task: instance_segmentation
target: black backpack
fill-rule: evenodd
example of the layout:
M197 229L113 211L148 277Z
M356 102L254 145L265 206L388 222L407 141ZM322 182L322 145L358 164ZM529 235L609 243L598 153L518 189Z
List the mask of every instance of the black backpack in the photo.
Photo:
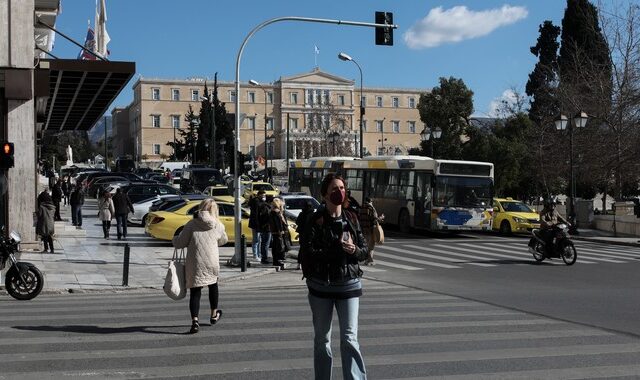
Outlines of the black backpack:
M271 210L269 205L265 202L260 202L258 205L258 223L260 228L264 228L264 227L269 225L269 215Z

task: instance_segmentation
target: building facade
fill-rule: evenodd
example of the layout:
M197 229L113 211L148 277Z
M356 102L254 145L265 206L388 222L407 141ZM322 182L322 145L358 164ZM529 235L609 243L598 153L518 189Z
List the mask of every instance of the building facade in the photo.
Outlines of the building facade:
M315 69L310 72L288 77L282 77L274 83L262 85L254 81L241 83L240 94L241 112L244 116L240 129L241 151L254 157L283 158L287 156L287 142L289 149L289 158L307 158L317 156L339 155L358 156L360 135L359 114L360 87L352 81ZM204 87L204 80L172 80L139 78L133 86L134 100L127 108L129 117L128 133L119 125L115 128L119 149L134 148L120 154L130 154L139 160L157 161L167 159L172 153L172 148L166 144L179 136L176 130L187 127L185 116L191 104L195 115L199 113ZM419 97L428 89L363 88L365 111L363 119L364 150L366 155L406 154L409 149L418 146L420 142L420 133L424 127L417 108ZM218 96L229 114L235 114L235 87L233 82L218 82ZM210 91L213 83L208 83Z

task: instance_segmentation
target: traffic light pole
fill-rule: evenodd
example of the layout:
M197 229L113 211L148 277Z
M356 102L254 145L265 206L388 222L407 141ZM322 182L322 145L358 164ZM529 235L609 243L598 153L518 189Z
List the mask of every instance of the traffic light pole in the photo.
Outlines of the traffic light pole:
M289 16L287 17L280 17L267 20L258 25L251 30L244 39L239 49L237 56L235 70L235 89L236 93L235 104L234 169L234 230L236 238L234 240L234 256L231 261L234 263L238 263L242 254L240 236L242 235L241 218L240 183L239 168L241 164L239 161L240 148L240 64L244 49L250 38L257 32L267 26L274 23L284 21L293 21L330 24L377 28L392 32L392 29L397 29L399 25L383 23L371 23L304 17ZM247 271L243 264L242 271ZM246 263L243 257L242 263ZM376 21L378 16L376 15Z

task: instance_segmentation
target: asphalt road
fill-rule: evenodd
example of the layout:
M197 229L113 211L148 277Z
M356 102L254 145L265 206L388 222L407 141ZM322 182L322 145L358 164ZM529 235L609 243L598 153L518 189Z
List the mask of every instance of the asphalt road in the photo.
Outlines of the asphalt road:
M367 271L368 276L389 282L479 301L527 312L629 334L640 337L640 284L637 279L640 268L640 252L639 248L575 241L578 255L577 263L567 267L560 258L538 264L527 251L528 236L503 237L498 235L474 234L420 236L416 234L408 235L390 232L384 245L377 246L375 250L377 265Z

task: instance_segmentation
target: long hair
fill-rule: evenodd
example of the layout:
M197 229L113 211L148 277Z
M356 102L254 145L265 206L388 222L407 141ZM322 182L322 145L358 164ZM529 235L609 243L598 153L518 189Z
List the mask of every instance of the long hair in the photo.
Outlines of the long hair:
M343 182L345 189L345 193L347 190L347 186L346 182L343 177L335 173L328 173L324 178L321 183L320 191L321 193L322 198L323 197L327 195L329 186L331 182L335 179L339 180Z
M217 220L219 216L219 211L218 206L214 199L212 198L207 198L201 202L199 208L199 215L203 212L209 212L212 217Z

